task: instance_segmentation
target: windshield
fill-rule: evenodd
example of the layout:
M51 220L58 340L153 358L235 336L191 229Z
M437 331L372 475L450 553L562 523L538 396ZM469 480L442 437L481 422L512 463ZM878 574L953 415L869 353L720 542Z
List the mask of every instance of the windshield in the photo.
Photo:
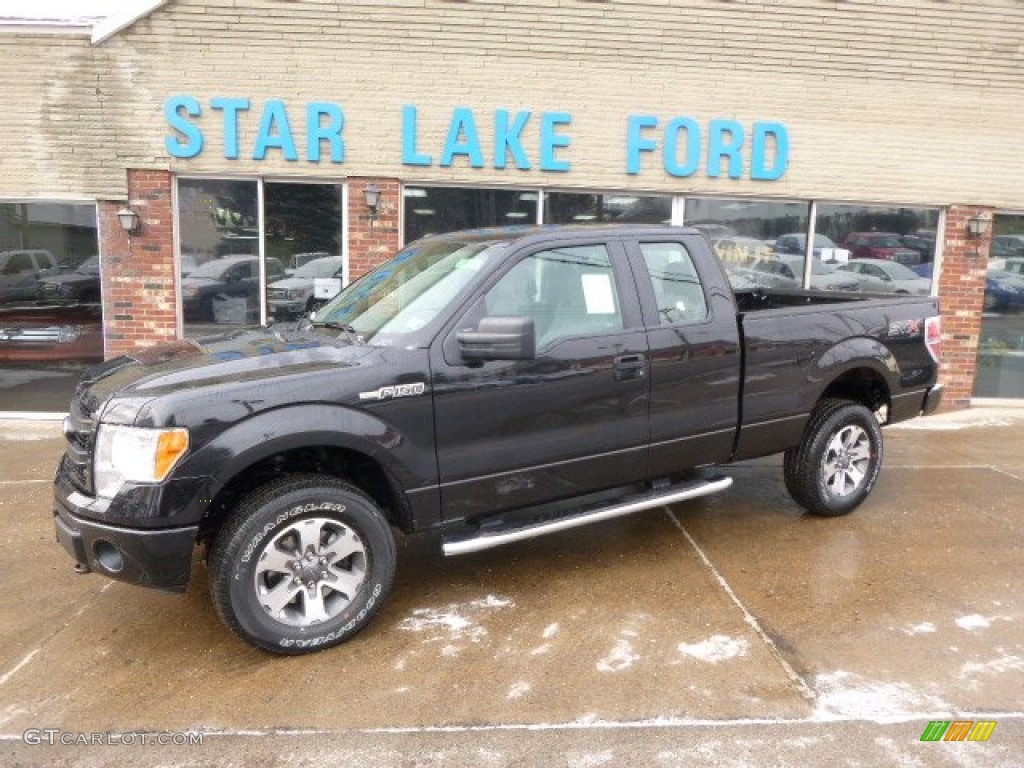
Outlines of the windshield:
M383 265L346 288L312 317L313 323L346 326L367 342L378 335L385 336L409 333L425 326L437 317L481 269L505 249L507 243L465 243L446 240L434 242L428 241L414 244Z
M292 276L297 277L314 278L321 277L331 277L335 273L342 262L341 257L331 257L318 259L305 263L304 265L293 271Z

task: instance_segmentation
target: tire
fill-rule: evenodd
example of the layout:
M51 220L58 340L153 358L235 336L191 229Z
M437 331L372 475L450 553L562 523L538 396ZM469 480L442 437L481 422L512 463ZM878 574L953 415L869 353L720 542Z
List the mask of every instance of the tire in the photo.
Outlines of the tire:
M800 445L787 451L784 457L784 479L788 491L795 502L813 514L824 516L838 516L851 512L865 500L872 490L881 467L883 452L883 438L877 419L867 407L847 400L829 399L820 402L812 412Z
M241 638L258 647L280 654L297 655L330 647L351 638L369 622L390 591L396 568L396 548L390 527L374 502L357 489L331 476L299 475L277 480L251 493L239 503L215 538L209 554L210 591L216 610L226 625Z

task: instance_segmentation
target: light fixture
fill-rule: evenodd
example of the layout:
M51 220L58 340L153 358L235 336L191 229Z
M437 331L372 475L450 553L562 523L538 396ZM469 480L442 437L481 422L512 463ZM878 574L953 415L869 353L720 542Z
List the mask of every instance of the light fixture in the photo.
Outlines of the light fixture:
M380 190L373 182L364 189L364 195L365 203L370 213L372 218L376 218L378 213L380 201Z
M988 233L991 223L991 219L986 213L981 213L968 219L967 226L968 235L972 238L982 238Z
M139 232L140 220L138 214L133 210L127 206L120 209L117 213L117 215L123 230L129 234L135 234Z

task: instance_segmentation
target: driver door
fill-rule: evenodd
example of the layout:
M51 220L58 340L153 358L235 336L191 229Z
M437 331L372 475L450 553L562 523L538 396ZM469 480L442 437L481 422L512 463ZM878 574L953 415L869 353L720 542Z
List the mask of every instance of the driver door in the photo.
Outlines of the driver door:
M634 283L625 263L625 252L620 243L615 241L551 246L510 259L509 268L486 287L432 353L436 433L443 514L446 519L470 518L580 495L644 479L648 470L649 417L647 344ZM482 317L524 317L533 320L536 352L532 360L499 360L473 364L461 358L456 335L460 330L476 330Z

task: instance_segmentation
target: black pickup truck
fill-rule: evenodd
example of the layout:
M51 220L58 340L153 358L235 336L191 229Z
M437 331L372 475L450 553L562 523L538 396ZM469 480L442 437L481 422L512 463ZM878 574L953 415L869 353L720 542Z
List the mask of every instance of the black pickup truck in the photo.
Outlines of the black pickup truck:
M882 462L881 426L935 410L940 322L936 300L803 291L734 291L702 235L692 228L628 227L493 228L421 239L347 288L314 315L299 322L182 341L111 360L86 372L64 423L68 446L55 477L56 537L83 570L154 588L183 591L189 582L194 550L203 545L214 604L227 625L243 639L273 652L295 654L340 643L364 627L387 595L397 565L393 532L439 531L445 554L457 555L721 491L732 483L716 469L736 461L785 451L784 480L795 502L816 515L841 515L857 507L871 492Z

